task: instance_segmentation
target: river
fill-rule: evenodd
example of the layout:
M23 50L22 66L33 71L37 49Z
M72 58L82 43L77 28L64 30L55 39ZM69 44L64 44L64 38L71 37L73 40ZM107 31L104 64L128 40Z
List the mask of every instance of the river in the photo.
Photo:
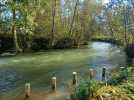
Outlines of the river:
M50 88L51 77L54 75L57 77L57 89L60 91L64 91L66 87L67 89L67 84L71 81L72 77L72 72L74 71L78 72L78 77L83 78L88 77L89 69L92 68L96 70L97 72L96 79L100 80L101 78L101 71L103 67L106 67L109 71L109 69L116 68L121 66L125 66L126 62L126 57L125 53L122 48L112 44L103 42L90 42L88 46L82 48L76 49L56 50L51 51L47 52L39 52L37 53L20 55L12 57L8 57L0 58L0 100L25 100L23 99L22 99L24 95L24 85L26 82L30 82L32 86L32 90L34 95L39 95L29 100L40 100L38 96L42 97L41 100L45 100L43 93L45 94ZM35 98L37 97L38 99Z

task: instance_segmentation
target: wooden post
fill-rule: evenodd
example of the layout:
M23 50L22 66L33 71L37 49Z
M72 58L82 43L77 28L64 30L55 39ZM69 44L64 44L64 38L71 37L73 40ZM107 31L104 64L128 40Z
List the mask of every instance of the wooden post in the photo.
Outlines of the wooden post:
M67 95L66 100L70 100L70 97L68 96Z
M106 79L106 68L103 68L102 71L102 81L105 81Z
M132 62L134 65L134 58L132 58Z
M52 77L52 91L56 91L56 77Z
M73 72L72 75L73 73L73 79L72 82L73 80L73 85L76 85L77 83L77 72Z
M30 83L26 83L25 86L25 97L28 98L30 97L31 93L31 87Z
M126 67L120 67L120 68L122 72L125 68Z
M95 74L93 69L89 69L90 80L91 79L93 79L94 75Z

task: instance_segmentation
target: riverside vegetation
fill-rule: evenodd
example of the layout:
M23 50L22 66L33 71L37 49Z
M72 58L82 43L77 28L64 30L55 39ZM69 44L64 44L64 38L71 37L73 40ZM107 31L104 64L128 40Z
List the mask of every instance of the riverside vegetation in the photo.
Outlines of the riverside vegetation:
M108 81L103 82L89 79L84 80L83 79L80 83L77 88L73 91L71 96L71 100L134 100L134 73L133 75L134 71L134 67L128 67L130 68L126 68L122 70L118 70L118 72L116 68L116 72L114 71L111 72L113 73L108 75L110 75L109 79L106 80Z
M134 2L130 0L117 0L111 1L106 4L103 3L103 0L100 0L100 2L96 2L93 0L36 0L27 0L29 1L21 0L22 1L16 0L5 0L0 2L0 53L7 52L9 51L19 53L19 52L36 51L52 49L57 49L68 48L79 47L84 44L87 44L89 40L102 40L123 45L129 57L130 58L133 58L134 54L133 52L134 46L134 34L133 29L134 23L133 25L134 17ZM132 59L129 59L130 62Z
M127 55L127 60L128 64L126 68L122 70L115 69L111 70L112 74L107 76L111 76L105 81L107 82L102 82L94 80L82 80L82 81L77 88L72 94L71 97L72 100L108 100L109 97L112 100L134 100L134 75L133 77L134 69L133 63L134 53L134 0L111 0L106 4L103 3L103 0L100 0L100 2L95 2L95 0L2 0L0 3L0 54L3 56L5 52L16 54L22 53L28 53L40 51L48 51L52 49L57 49L78 48L84 45L88 44L88 41L101 41L108 42L122 46Z

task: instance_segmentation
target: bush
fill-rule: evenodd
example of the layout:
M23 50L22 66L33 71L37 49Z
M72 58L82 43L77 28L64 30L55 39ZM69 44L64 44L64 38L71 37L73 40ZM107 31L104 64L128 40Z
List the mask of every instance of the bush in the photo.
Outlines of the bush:
M134 67L129 67L113 73L109 75L111 76L109 80L107 82L107 87L106 84L98 81L92 80L88 80L80 82L80 84L76 89L72 95L71 98L71 100L117 100L115 99L120 100L134 100L134 84L131 78L133 78L134 72Z
M126 50L127 55L131 58L134 58L134 51L133 53L134 49L134 44L129 44L131 45L127 45L125 50Z
M72 48L75 44L75 40L68 37L64 37L64 38L59 39L54 46L54 48L59 49L68 48Z
M13 38L9 37L0 37L0 53L9 51L10 50L14 48L14 43Z
M93 80L87 80L89 81L84 81L79 84L81 85L79 85L71 96L71 100L89 100L93 97L94 97L95 94L98 88L99 90L100 86L100 85L97 81Z
M97 94L95 98L97 98L94 100L130 100L129 96L124 92L125 90L119 87L115 86L105 86L101 87L101 88L97 90Z
M128 57L127 59L128 65L132 65L133 61L132 57L133 59L134 57L134 51L133 53L134 49L134 44L129 44L131 45L127 45L125 48L126 53Z
M34 38L32 42L32 44L31 49L36 51L40 50L44 50L49 49L49 47L50 39L44 38Z

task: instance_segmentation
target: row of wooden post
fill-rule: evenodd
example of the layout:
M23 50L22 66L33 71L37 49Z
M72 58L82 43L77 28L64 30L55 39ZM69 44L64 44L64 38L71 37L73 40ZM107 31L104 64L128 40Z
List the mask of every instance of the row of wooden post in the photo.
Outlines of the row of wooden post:
M30 83L26 83L25 86L25 97L28 98L30 97L31 93L31 87ZM56 91L57 82L56 81L56 77L54 77L56 76L52 77L51 81L51 85L52 91ZM73 78L72 81L72 85L77 85L77 72L73 72L72 74ZM95 70L94 69L90 69L89 72L90 77L89 75L90 79L94 79L93 78L95 75ZM102 81L105 81L106 75L106 68L103 68L102 71Z

